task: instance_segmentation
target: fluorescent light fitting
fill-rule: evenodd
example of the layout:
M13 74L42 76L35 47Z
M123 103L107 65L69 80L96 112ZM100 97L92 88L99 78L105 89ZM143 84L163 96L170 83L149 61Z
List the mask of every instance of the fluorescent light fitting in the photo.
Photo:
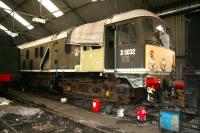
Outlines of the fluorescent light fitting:
M10 14L12 13L12 9L5 4L1 1L0 2L0 7L4 9L4 11L5 11Z
M38 0L38 2L39 2L50 12L56 17L59 17L63 15L63 12L52 2L50 1L52 0Z
M18 33L15 33L10 31L2 25L0 23L0 29L7 33L9 35L14 38L14 37L18 36Z
M11 32L10 34L11 38L12 36L13 38L18 36L18 33Z
M11 16L15 16L13 17L23 25L29 29L30 30L34 28L30 23L25 20L25 19L15 12L11 14L14 14Z
M46 20L41 18L35 17L33 17L32 20L34 22L42 23L45 24L46 22Z
M12 9L6 5L6 4L1 1L0 2L0 7L4 9L4 11L11 15L13 17L20 23L30 30L34 28L31 24L22 17L20 15L14 11L12 11Z

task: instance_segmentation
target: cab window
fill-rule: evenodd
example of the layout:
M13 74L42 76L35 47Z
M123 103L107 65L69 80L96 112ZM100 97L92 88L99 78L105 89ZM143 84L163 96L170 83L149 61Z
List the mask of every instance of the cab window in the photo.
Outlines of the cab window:
M131 23L126 23L118 26L118 39L119 45L128 45L134 43L136 43L137 39L136 26L134 22L129 22Z
M65 44L65 54L70 54L71 52L71 45L69 44Z
M154 32L153 20L149 18L144 18L143 23L144 31L148 33Z

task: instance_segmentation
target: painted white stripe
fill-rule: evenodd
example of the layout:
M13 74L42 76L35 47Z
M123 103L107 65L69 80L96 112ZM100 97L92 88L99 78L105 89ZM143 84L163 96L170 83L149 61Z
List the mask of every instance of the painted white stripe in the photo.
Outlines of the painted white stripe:
M54 69L52 70L19 70L22 72L76 72L76 70L74 69L56 69L58 70Z
M171 73L171 71L157 71L155 72L150 72L147 74L152 75L170 75Z
M107 73L114 73L114 69L104 69L104 72Z
M152 72L147 69L139 68L134 69L130 68L126 68L128 69L116 69L118 73L131 74L136 74L140 73L138 74L145 73L146 74L147 73L151 75L164 75L162 74L167 75L168 75L172 72L168 70L166 71L154 71L156 72L152 71Z
M128 69L117 69L115 70L119 73L131 73L129 74L134 73L146 73L150 72L146 69L142 68L133 68L135 69L131 68L126 68Z
M124 68L120 69L121 68L115 70L135 70L148 71L147 69L143 68Z

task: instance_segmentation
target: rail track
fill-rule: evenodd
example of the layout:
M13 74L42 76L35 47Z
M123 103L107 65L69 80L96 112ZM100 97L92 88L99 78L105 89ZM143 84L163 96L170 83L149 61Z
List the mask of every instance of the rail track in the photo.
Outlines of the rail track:
M104 112L96 113L91 112L79 107L74 106L69 104L64 104L59 102L55 100L49 99L31 94L29 93L24 93L17 91L12 90L8 92L10 96L13 100L28 106L39 108L44 111L49 113L54 114L57 116L62 117L70 121L71 121L77 125L77 127L84 127L80 129L84 129L86 128L88 131L93 130L91 132L120 133L125 133L123 132L131 133L136 132L141 132L141 127L142 129L144 133L150 130L151 132L149 133L159 133L159 131L156 124L152 124L151 122L147 122L146 124L138 122L137 122L136 118L130 118L126 117L122 119L115 116L117 114L109 115L104 114ZM142 128L142 127L146 127L148 124L147 128ZM53 97L56 99L58 98Z
M117 126L119 122L120 121L125 121L126 124L118 125L119 128L112 126L111 127L107 125L101 124L97 122L99 117L95 118L97 119L96 121L90 120L89 119L89 123L81 117L80 119L80 116L74 117L74 114L69 114L74 111L69 111L73 109L61 109L62 106L67 104L63 104L59 102L58 101L60 96L56 96L52 97L48 95L44 97L51 97L51 98L50 102L47 103L46 101L40 102L39 96L35 102L30 96L33 94L28 93L29 97L25 97L19 93L21 96L18 97L18 92L14 91L8 98L12 100L23 105L38 108L53 115L58 117L63 118L72 123L72 125L76 125L78 127L82 127L79 129L85 129L85 131L90 132L88 131L95 132L112 132L116 133L125 132L129 132L129 131L125 129L127 125L131 126L135 127L131 130L137 129L138 127L142 127L146 128L143 124L139 123L138 124L136 118L134 121L133 113L135 112L128 112L123 120L117 120L116 119ZM155 115L159 112L157 109L151 109L153 110L149 110L149 114L148 118L147 125L156 127L157 129L158 120L158 116ZM197 123L188 122L184 122L184 127L185 132L181 132L184 133L188 131L191 131L195 133L199 131L200 131L200 126L197 121ZM1 122L2 120L1 118L0 122L10 128L11 131L15 132L18 130L15 130L15 125L4 122ZM112 123L112 120L110 120L110 117L114 117L114 115L106 115L105 119L107 119L106 122L108 122ZM83 107L84 106L81 107L85 109L76 109L75 112L77 111L77 114L82 113L82 110L85 110L88 106L87 104L87 107ZM152 133L154 132L158 132L160 130L156 129L153 129ZM55 106L50 106L47 104L49 103L51 102L53 103L51 104ZM60 104L54 105L54 101L55 101ZM84 114L84 113L82 114L88 116L92 114ZM154 124L153 126L152 124L152 120ZM65 113L65 112L69 112L70 113ZM113 113L116 115L116 112ZM152 132L149 129L150 133ZM137 131L138 130L134 131L137 132ZM113 123L115 122L114 120ZM148 130L149 126L147 129Z
M98 127L93 127L80 122L81 121L77 121L72 118L68 116L67 116L61 112L50 109L44 104L36 103L30 100L28 100L21 98L16 97L12 95L13 96L7 96L7 98L16 104L22 106L38 108L42 111L46 113L51 117L53 116L54 119L62 119L62 120L65 124L67 123L67 125L65 125L63 129L61 129L58 127L51 127L48 129L46 129L39 132L45 133L54 132L66 132L66 131L70 133L79 132L91 133L95 132L100 133L106 133L111 132L118 133L118 131L113 130L115 129L110 129L99 125ZM13 120L6 120L6 118L0 118L0 122L4 128L5 130L1 131L4 133L4 132L6 133L7 131L12 133L26 133L28 129L25 131L20 130L19 128L17 129L16 127L29 124L38 126L38 128L44 128L42 127L41 126L42 121L36 121L29 119L29 121L18 123L18 121L15 122L17 123L9 123L9 121L15 121ZM34 131L30 131L30 133L35 133ZM18 119L17 117L16 120ZM59 124L58 126L60 126Z

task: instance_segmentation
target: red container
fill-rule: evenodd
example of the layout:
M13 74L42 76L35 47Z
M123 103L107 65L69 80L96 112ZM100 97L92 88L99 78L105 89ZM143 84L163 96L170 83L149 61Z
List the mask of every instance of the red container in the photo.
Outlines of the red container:
M175 89L180 90L184 90L185 86L184 81L182 80L176 80L175 79L174 84Z
M92 111L95 112L100 112L101 108L101 103L100 99L93 99L92 102Z
M0 74L0 82L11 82L13 79L13 75L11 74Z
M147 78L146 81L146 87L153 87L157 90L160 89L160 79L156 78Z
M137 115L137 119L140 121L146 121L147 112L145 108L138 108L136 111Z

